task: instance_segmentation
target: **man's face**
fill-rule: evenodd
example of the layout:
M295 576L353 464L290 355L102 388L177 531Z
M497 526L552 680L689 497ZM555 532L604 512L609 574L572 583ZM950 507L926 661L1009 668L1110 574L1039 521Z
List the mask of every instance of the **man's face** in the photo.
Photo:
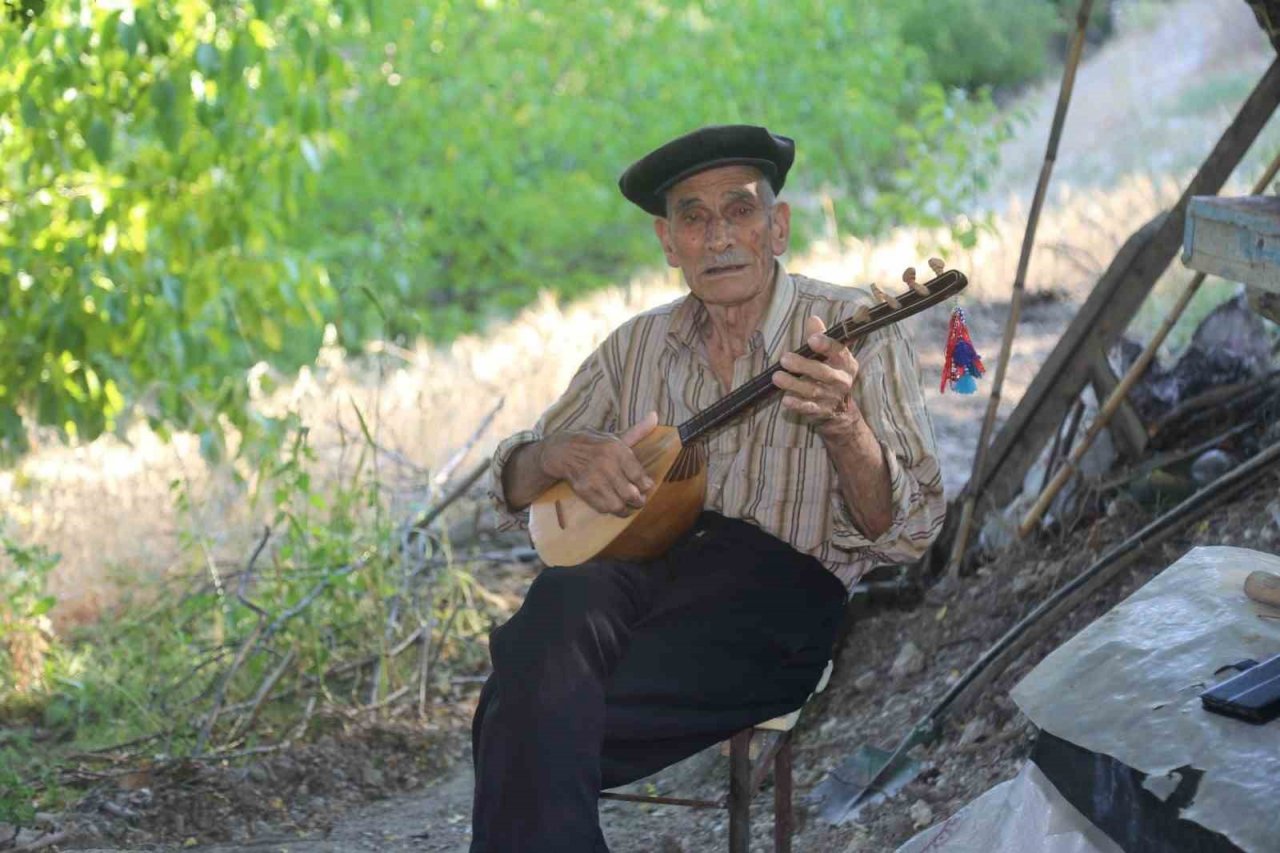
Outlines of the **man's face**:
M769 287L774 273L774 258L786 251L789 237L789 207L783 202L774 202L771 210L766 208L767 178L750 166L728 166L704 171L679 182L667 192L668 218L655 220L655 228L670 266L680 268L692 292L706 304L730 306L747 302Z

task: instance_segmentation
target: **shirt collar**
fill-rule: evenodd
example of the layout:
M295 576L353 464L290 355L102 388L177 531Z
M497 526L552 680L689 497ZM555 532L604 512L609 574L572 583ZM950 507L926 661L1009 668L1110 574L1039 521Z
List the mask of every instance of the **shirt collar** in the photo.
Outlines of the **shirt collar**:
M795 305L796 288L793 280L780 260L775 259L775 275L772 295L759 329L767 352L771 357L783 345ZM690 292L682 301L673 313L668 335L689 347L696 349L699 332L706 320L707 311L703 302Z

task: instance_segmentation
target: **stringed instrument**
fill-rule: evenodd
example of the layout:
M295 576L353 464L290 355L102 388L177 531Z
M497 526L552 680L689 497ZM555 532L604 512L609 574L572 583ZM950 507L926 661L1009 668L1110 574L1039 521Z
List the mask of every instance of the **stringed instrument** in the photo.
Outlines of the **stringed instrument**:
M777 362L678 426L659 425L631 448L654 484L643 507L623 517L596 511L575 493L567 481L559 481L531 503L529 529L534 546L547 566L574 566L599 557L638 560L655 558L666 552L677 539L692 527L703 507L707 476L705 447L699 439L780 391L772 382L773 373L784 369ZM853 316L827 330L826 335L847 345L867 333L898 321L956 295L967 286L967 278L956 270L945 270L925 284L911 282L911 288L895 299L871 285L872 293L881 301L873 307L861 306ZM800 357L815 358L815 352L806 345L795 351Z

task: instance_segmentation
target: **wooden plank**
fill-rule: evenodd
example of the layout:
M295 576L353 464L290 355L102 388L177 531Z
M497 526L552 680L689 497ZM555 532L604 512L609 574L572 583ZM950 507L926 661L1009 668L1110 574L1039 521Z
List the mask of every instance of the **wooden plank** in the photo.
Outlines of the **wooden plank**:
M1141 457L1145 449L1147 438L1146 427L1130 402L1126 398L1119 406L1107 427L1121 456L1131 461ZM1090 376L1090 381L1100 405L1108 399L1119 383L1119 379L1115 374L1103 350L1096 349L1088 352Z
M1249 196L1234 198L1210 197L1193 198L1189 206L1184 235L1183 262L1187 267L1204 273L1247 284L1274 293L1280 293L1280 198L1268 196Z
M1178 252L1182 242L1187 208L1193 196L1216 194L1247 151L1280 102L1280 59L1270 65L1172 209L1146 224L1125 243L995 439L986 466L967 490L978 494L978 517L992 506L1004 506L1018 493L1025 474L1064 416L1071 401L1079 394L1088 378L1088 361L1080 356L1086 347L1109 348L1129 323L1148 292Z

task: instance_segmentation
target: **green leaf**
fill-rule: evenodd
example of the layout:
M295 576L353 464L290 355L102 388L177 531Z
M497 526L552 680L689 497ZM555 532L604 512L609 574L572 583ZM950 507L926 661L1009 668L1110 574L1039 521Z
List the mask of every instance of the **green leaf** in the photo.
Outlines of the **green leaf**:
M117 24L117 35L121 47L127 56L131 56L136 53L139 42L138 32L135 26L122 21Z
M109 166L112 150L112 134L109 124L100 116L95 116L91 122L86 137L86 141L95 158L101 166Z
M274 352L279 352L283 347L283 334L279 325L270 317L264 316L261 320L261 329L263 341L267 348Z
M21 96L20 105L20 113L24 123L29 127L33 128L39 126L41 122L41 118L40 109L32 98L26 94Z
M217 76L221 69L221 56L217 48L212 44L205 42L197 46L195 53L195 64L199 71L207 77Z
M151 90L150 95L151 102L157 113L156 127L166 147L171 151L177 151L183 132L184 122L177 105L179 97L177 87L170 78L166 77L156 81Z
M353 396L349 395L349 400L356 415L362 432L370 447L376 447L376 443L372 435L365 418Z
M150 98L152 105L162 118L168 118L172 112L176 99L176 89L172 80L167 77L157 80L150 89Z

